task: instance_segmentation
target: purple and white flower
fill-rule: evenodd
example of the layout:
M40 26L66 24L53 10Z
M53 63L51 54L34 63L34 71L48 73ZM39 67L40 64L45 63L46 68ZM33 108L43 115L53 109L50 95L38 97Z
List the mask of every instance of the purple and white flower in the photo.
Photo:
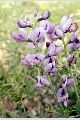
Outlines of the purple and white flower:
M49 11L45 11L42 15L37 18L37 21L45 20L49 18L51 14L50 13Z
M39 54L29 54L22 60L21 61L21 62L24 66L28 68L33 66L38 67L40 66L41 61L43 61L45 57L45 55L41 53L37 53Z
M19 28L19 34L15 32L12 34L13 39L15 39L15 41L19 42L23 42L28 40L28 35L26 31L22 28Z
M63 33L59 26L56 26L54 29L54 31L48 34L49 39L52 41L56 41L57 39L61 39L63 37Z
M65 107L66 106L67 107L69 101L68 98L68 93L66 88L60 87L57 92L58 101L59 103L63 103Z
M44 29L47 34L50 34L54 31L55 25L54 23L50 23L46 20L44 20L40 22L40 27Z
M70 64L68 65L75 64L76 64L76 56L74 55L69 55L67 59L67 62Z
M21 28L26 28L27 27L32 28L33 27L31 23L30 24L30 20L21 20L23 19L17 21L17 25Z
M37 76L38 80L38 81L35 86L37 90L42 90L44 88L49 86L50 84L49 80L44 76Z
M56 45L56 43L54 41L51 45L50 43L50 47L49 45L48 50L49 56L57 56L62 52L63 48L60 46Z
M66 76L67 75L63 75L61 79L62 83L62 85L64 88L70 86L72 86L74 83L74 79Z
M54 76L58 71L58 69L56 67L56 61L51 57L47 57L49 58L45 58L44 61L45 66L44 67L44 71L47 73L52 73Z
M38 47L42 47L43 43L45 39L44 37L45 35L45 31L41 28L36 28L38 29L34 29L31 33L29 37L29 40L33 42L32 43L35 47L35 41L38 45Z
M61 29L64 33L69 32L73 32L77 31L78 27L77 23L72 23L72 17L70 16L63 16L62 20L61 21L60 27Z
M70 51L74 51L78 49L79 47L80 49L80 40L78 38L78 32L76 31L71 37L71 38L68 43L68 47L72 50Z

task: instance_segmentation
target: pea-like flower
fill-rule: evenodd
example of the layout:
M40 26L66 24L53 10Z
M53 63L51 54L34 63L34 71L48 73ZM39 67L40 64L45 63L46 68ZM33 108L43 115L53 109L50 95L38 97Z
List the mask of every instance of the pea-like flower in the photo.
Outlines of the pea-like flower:
M45 20L49 18L51 14L50 13L49 11L45 11L42 15L37 18L37 21Z
M42 28L38 28L34 30L33 30L30 35L29 38L31 42L32 40L32 43L35 47L35 41L38 45L38 47L41 47L42 46L44 41L45 32Z
M70 77L68 77L65 75L63 75L61 79L62 83L62 85L64 88L70 86L74 84L74 79Z
M47 34L50 34L54 31L55 25L54 23L50 23L46 20L44 20L40 22L40 27L44 29Z
M62 20L61 21L60 27L64 33L69 32L73 32L77 31L78 27L77 23L72 23L72 17L70 16L63 16Z
M28 40L28 34L27 33L23 28L19 28L19 34L14 32L12 35L13 39L14 39L18 42L23 42Z
M76 56L74 55L69 55L67 59L67 61L71 67L71 64L76 64Z
M71 38L68 43L68 47L72 50L70 51L74 51L78 49L79 47L80 49L80 40L78 38L78 32L76 31L71 37Z
M28 68L33 66L34 55L33 54L29 54L26 56L25 57L22 61L21 59L21 64L22 64L26 67Z
M54 30L54 31L49 34L48 35L49 39L52 41L56 41L58 39L62 39L63 35L63 33L61 29L59 28L61 27L56 26Z
M30 24L30 20L21 20L23 19L17 21L17 25L21 28L26 28L27 27L32 28L33 27L31 23Z
M37 90L42 90L44 88L49 86L50 84L49 80L44 76L37 76L38 80L38 81L35 86Z
M56 45L56 43L54 42L51 44L50 45L48 48L48 52L50 56L57 56L62 52L63 48L60 46Z
M62 103L62 105L63 103L65 107L66 105L66 108L69 102L68 97L68 93L66 88L64 88L61 86L58 90L57 92L58 102Z
M46 73L52 73L54 75L57 73L58 69L56 67L56 61L51 57L47 57L49 58L44 59L44 65L45 63L44 70Z
M45 57L45 55L41 53L37 53L39 54L29 54L22 60L21 61L21 62L24 66L28 68L33 66L38 67L39 67L39 66L42 60L43 61Z

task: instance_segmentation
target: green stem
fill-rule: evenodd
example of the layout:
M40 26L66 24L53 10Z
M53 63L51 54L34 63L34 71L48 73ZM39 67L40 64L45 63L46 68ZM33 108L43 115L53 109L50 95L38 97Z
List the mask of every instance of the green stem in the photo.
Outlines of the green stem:
M79 96L76 84L74 81L74 88L76 95L78 103L80 103Z
M55 98L57 101L57 97L56 92L53 85L52 84L50 76L48 74L48 78L51 84L50 87L53 92Z
M38 67L38 76L40 76L40 69Z
M64 41L64 37L62 40L63 41L64 49L65 55L67 59L67 53L66 46Z
M32 79L30 80L35 81L35 79L28 75L27 74L27 78Z

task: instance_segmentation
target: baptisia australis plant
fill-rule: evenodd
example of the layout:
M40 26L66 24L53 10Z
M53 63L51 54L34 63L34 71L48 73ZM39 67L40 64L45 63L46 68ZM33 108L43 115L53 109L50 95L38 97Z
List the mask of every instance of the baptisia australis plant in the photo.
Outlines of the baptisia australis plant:
M79 96L76 85L76 80L71 70L72 65L75 64L76 64L77 60L76 54L74 54L74 51L77 51L80 47L80 42L78 36L78 27L77 23L74 23L71 16L64 16L62 17L60 25L56 26L55 24L48 21L48 20L51 16L51 14L49 11L45 11L42 15L39 16L39 11L37 8L34 12L34 17L35 23L32 23L29 18L17 20L17 24L19 28L19 33L14 32L12 35L12 36L16 42L20 43L25 42L27 42L30 48L34 49L35 53L33 54L28 54L21 60L21 64L23 64L26 68L30 68L33 67L38 68L38 70L37 81L35 85L35 88L38 90L42 90L46 88L46 87L49 88L52 84L50 78L51 75L54 80L54 76L58 76L59 73L60 75L59 62L59 57L61 57L61 55L64 55L66 59L65 63L66 63L68 73L65 76L65 72L62 76L60 74L61 79L58 80L58 85L60 82L60 87L59 85L57 92L56 90L56 95L58 102L65 105L66 106L71 103L70 102L68 92L72 85L73 87L78 101L79 103ZM67 33L69 33L72 35L66 44L64 39ZM42 51L42 48L44 44L46 44L45 49L46 50ZM62 44L60 45L58 44L60 39L62 42ZM43 73L39 71L41 68L42 66L43 70ZM27 33L26 31L27 28ZM68 52L67 50L68 48Z

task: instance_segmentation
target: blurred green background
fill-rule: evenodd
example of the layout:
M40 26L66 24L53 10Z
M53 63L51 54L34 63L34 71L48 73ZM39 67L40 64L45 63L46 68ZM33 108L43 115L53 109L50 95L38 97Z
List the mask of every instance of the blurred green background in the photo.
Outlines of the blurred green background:
M20 103L21 98L22 94L27 94L28 97L32 99L32 98L34 94L34 87L33 89L34 84L33 80L30 80L30 77L32 74L32 77L35 76L36 72L34 69L30 70L28 70L21 65L20 62L21 58L26 54L28 53L28 51L27 44L21 43L23 44L19 44L15 42L12 38L12 32L17 31L18 29L18 25L17 27L16 21L21 18L23 19L25 16L29 16L32 20L33 18L33 13L35 8L39 8L41 13L46 10L48 10L50 11L52 15L50 19L50 21L55 23L56 25L59 24L62 17L62 16L67 15L72 15L73 17L73 21L77 22L79 27L80 28L80 0L78 1L70 1L62 0L64 1L58 0L54 1L45 1L47 0L41 1L29 1L23 0L25 1L19 0L13 0L9 1L5 0L1 0L0 3L0 116L6 116L4 113L5 109L3 105L3 102L6 96L10 96L17 104ZM80 29L79 30L80 33ZM29 74L30 76L28 76Z

